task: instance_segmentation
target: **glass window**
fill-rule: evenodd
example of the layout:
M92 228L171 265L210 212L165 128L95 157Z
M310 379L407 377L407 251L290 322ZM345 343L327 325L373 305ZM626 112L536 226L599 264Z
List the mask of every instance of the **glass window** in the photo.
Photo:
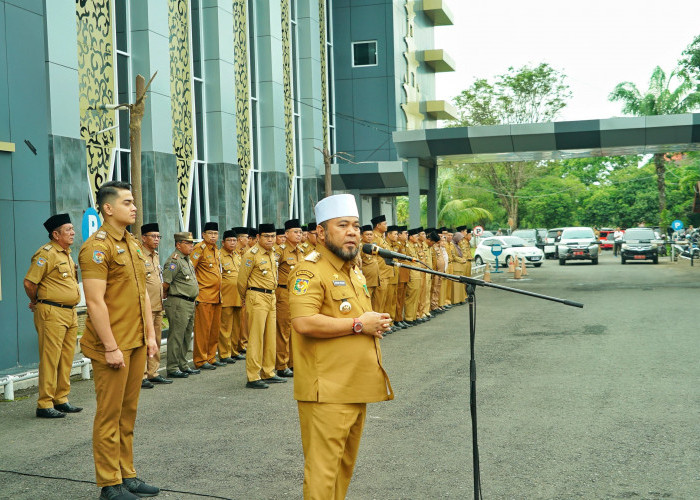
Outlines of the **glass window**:
M353 67L370 66L377 66L377 41L363 41L361 42L353 42L352 46L353 58Z

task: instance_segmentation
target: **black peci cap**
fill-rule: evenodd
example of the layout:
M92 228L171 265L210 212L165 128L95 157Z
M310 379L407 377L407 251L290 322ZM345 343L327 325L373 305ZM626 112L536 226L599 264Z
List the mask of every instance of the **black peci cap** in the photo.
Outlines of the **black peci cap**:
M307 229L309 232L314 231L315 231L317 227L317 223L315 222L309 222L307 225Z
M281 228L279 228L275 231L277 236L282 235L286 234L285 233L285 230Z
M258 225L258 232L259 234L266 233L276 233L276 230L274 224L268 223L262 223Z
M237 237L241 235L248 235L248 228L246 227L235 227L231 229L235 234Z
M432 232L428 235L428 239L434 242L439 242L441 238L440 237L436 232Z
M141 226L141 235L146 234L152 232L159 232L159 228L158 223L148 223Z
M44 226L50 235L55 229L56 229L65 224L70 224L71 220L69 214L65 213L61 214L57 214L50 217L43 223Z
M301 224L299 219L290 219L285 222L283 231L285 231L291 229L301 228Z
M367 225L363 225L361 228L361 232L373 231L373 229L372 225L368 224Z
M371 219L371 222L373 226L375 226L380 223L386 221L386 216L384 215L380 215Z
M216 222L206 222L203 228L203 232L210 231L217 231L219 230L218 223Z
M231 237L235 238L237 237L237 233L232 229L224 231L223 235L223 239L231 238Z

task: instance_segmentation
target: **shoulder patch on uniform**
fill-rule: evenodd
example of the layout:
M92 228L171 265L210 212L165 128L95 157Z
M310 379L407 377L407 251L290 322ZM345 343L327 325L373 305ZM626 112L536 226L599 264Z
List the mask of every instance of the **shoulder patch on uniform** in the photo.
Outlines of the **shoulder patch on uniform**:
M176 270L177 266L177 264L173 262L169 265L169 269L173 271Z
M255 246L249 250L251 254L257 254L259 247Z
M43 257L39 257L36 262L36 264L38 267L42 267L47 264L47 259L46 259Z
M43 251L44 250L48 251L52 249L52 245L51 244L47 244L47 245L43 247Z
M306 261L314 262L315 263L319 261L321 257L320 253L314 250L307 256L305 258Z
M312 278L314 277L314 273L306 269L300 269L296 271L296 275L299 276L305 276L311 278Z
M251 259L247 259L245 262L245 266L247 267L251 267L253 263L253 260Z
M101 230L96 233L95 234L95 239L101 240L105 240L107 235L106 231L102 230Z
M309 280L307 279L297 278L293 286L292 291L295 295L305 295L308 291Z
M92 259L95 263L100 264L104 263L105 253L99 250L94 250Z

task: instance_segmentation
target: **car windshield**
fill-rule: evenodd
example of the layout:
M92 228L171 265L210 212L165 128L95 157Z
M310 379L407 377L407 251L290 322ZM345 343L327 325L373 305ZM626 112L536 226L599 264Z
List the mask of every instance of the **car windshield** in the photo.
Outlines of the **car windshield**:
M507 236L501 238L506 246L515 247L522 247L529 246L527 242L521 238L516 236Z
M511 236L523 238L528 239L535 239L536 235L536 234L535 230L517 230L513 232Z
M569 229L565 229L562 234L562 239L578 239L587 238L594 239L595 237L592 229L588 228L571 228Z
M632 229L628 229L625 233L625 240L650 240L655 239L655 235L652 229L638 229L634 228Z

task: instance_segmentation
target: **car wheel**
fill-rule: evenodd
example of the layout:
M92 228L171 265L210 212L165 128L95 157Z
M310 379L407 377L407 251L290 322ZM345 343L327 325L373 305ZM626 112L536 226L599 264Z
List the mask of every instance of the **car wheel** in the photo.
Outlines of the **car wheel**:
M626 264L626 259L623 257L621 257L621 263L622 265Z
M658 264L658 255L655 255L653 258L653 264Z
M535 263L534 265L533 263L534 267L538 268L542 266L542 263Z
M483 264L483 260L482 260L481 256L476 256L474 260L474 261L477 266L479 266Z
M594 265L597 265L598 263L598 257L596 257L591 259L591 263Z
M565 265L566 261L565 259L560 258L559 260L559 264L562 266Z

